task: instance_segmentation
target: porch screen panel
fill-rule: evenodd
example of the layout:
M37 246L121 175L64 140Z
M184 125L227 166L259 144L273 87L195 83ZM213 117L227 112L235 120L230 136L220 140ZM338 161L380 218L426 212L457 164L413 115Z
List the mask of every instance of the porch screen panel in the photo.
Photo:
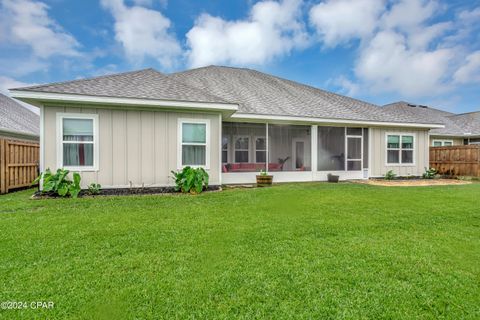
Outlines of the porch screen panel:
M311 171L311 126L291 125L269 125L268 133L269 131L269 151L268 168L269 172L282 171Z
M320 171L341 171L345 170L345 127L328 127L320 126L318 127L317 170Z
M242 123L224 122L222 125L222 173L258 172L262 170L266 170L266 124L248 123Z
M368 169L369 165L368 166L369 158L369 130L368 128L364 128L363 131L363 167L364 169Z

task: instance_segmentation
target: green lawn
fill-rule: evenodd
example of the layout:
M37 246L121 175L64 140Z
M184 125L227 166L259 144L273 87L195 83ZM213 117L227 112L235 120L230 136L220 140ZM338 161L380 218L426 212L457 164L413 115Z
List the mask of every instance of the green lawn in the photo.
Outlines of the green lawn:
M54 301L55 307L48 310L0 310L0 319L91 319L232 318L383 319L480 319L480 184L440 187L391 188L354 184L309 183L280 185L270 188L228 190L193 196L174 195L158 196L106 197L78 199L29 200L31 190L0 196L0 301Z

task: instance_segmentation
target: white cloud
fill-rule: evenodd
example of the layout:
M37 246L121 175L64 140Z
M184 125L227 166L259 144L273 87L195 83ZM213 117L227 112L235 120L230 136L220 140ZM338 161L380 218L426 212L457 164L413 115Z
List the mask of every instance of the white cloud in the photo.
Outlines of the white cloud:
M472 55L463 68L458 69L459 64L468 50L464 44L454 40L453 35L463 30L463 39L470 33L480 14L480 8L459 13L455 20L431 23L446 9L436 0L327 0L312 7L310 11L310 21L326 47L334 47L344 45L350 45L350 41L356 39L361 40L357 50L358 55L353 67L354 77L350 79L342 75L334 78L332 84L342 87L345 92L353 94L361 90L369 90L376 93L391 92L402 95L406 98L414 98L433 95L446 92L454 87L453 74L457 68L456 79L457 83L475 78L473 75L477 67L477 57Z
M466 59L466 63L459 68L454 74L453 78L454 78L455 82L462 84L469 83L480 82L480 51L476 51L468 56Z
M78 49L79 45L74 37L67 33L53 20L49 17L48 12L49 7L44 3L31 0L3 0L2 5L3 11L0 17L3 20L2 27L6 40L15 44L24 45L31 48L34 56L41 58L48 58L55 55L68 56L79 56Z
M440 8L438 2L434 0L400 0L395 3L390 10L387 11L383 16L382 20L386 28L398 28L402 30L410 30L414 29L432 17Z
M174 66L182 51L179 43L170 31L171 23L169 19L164 16L158 11L139 6L127 7L122 0L101 0L102 5L111 12L115 20L115 39L122 44L124 50L127 58L139 65L144 59L148 57L156 59L163 67L170 68Z
M312 7L309 13L310 23L315 27L316 31L320 36L324 44L329 47L344 43L354 38L363 38L372 34L377 25L377 22L385 4L385 0L329 0L320 3Z
M196 21L194 26L186 35L189 50L187 54L190 65L194 67L203 66L211 64L232 64L237 65L260 64L268 62L277 57L288 55L293 49L304 48L308 42L308 36L301 18L301 8L302 2L298 0L285 0L280 2L274 1L259 1L252 8L248 18L244 20L228 21L218 17L214 17L208 14L202 14Z
M341 93L349 96L353 96L357 95L360 91L360 86L356 83L352 81L345 76L341 75L337 77L328 81L327 85L331 84L340 88L341 88Z
M0 76L0 92L6 95L10 95L8 89L29 86L34 84L22 82L9 77L4 76Z
M413 97L425 95L425 94L432 95L445 91L448 87L444 82L445 78L448 74L450 61L454 56L454 50L450 49L441 49L430 51L419 51L408 48L405 37L392 31L382 31L376 35L362 51L355 67L355 73L357 77L369 87L376 91L386 91L399 93L408 97Z
M7 90L9 89L28 86L34 85L36 84L21 82L9 77L1 76L0 77L0 93L2 93L8 96L10 96L10 92ZM31 111L35 112L35 113L39 114L39 109L36 107L23 102L17 100L20 104Z

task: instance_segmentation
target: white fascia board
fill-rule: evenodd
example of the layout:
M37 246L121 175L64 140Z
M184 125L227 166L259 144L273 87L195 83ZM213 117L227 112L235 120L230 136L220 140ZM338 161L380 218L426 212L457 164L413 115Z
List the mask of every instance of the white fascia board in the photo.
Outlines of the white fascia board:
M380 127L384 126L393 127L424 128L426 129L431 128L444 128L444 125L439 124L417 123L389 122L373 121L338 119L319 118L311 117L283 116L268 115L248 114L236 113L231 116L231 120L239 121L243 120L258 121L262 120L263 121L294 122L300 122L312 124L343 124L376 126Z
M13 97L23 101L29 102L29 100L48 102L86 103L90 104L113 105L127 105L134 106L157 107L175 108L195 110L226 111L234 112L238 110L238 104L226 103L194 102L186 101L164 100L143 99L135 98L124 98L81 95L71 94L53 93L37 92L17 90L11 90L10 92Z

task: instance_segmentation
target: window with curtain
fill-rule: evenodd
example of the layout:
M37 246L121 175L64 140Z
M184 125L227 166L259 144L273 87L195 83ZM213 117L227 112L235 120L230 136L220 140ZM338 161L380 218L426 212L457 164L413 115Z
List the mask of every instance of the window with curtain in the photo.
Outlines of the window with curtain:
M191 122L183 121L182 124L181 131L182 135L181 139L182 147L182 153L181 157L182 161L182 166L207 166L207 122Z
M414 136L410 134L388 134L387 137L387 164L414 164Z
M71 167L94 167L94 162L95 139L94 132L94 117L77 117L61 116L61 126L62 160L61 166L66 168Z

